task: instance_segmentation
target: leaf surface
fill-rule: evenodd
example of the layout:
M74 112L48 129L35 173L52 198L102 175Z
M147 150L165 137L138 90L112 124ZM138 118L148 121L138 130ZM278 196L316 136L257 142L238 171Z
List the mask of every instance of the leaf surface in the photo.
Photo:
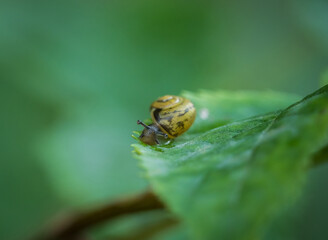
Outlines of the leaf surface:
M231 101L217 105L222 97L222 93L207 97L210 101L209 115L216 116L209 122L201 118L199 109L201 105L205 107L206 97L200 97L191 93L186 94L196 105L198 114L194 129L177 139L172 144L153 147L140 143L134 144L136 155L139 159L154 190L166 203L170 209L183 219L188 226L194 239L258 239L262 237L274 219L284 211L288 210L300 195L303 184L306 177L306 171L313 155L328 145L328 87L326 86L284 110L272 112L281 102L268 102L257 96L257 101L246 101L250 98L241 98L239 109L237 102L235 109L221 106L232 106ZM221 119L219 115L225 111L226 115ZM219 124L223 118L228 119L225 123ZM208 128L216 124L220 126L213 129ZM271 114L258 115L267 111ZM257 116L250 118L251 114ZM279 100L284 101L281 96Z

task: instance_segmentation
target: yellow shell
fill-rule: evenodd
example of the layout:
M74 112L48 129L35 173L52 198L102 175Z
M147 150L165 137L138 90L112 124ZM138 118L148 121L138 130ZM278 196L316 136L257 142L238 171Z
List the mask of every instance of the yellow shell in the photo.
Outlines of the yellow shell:
M165 96L161 97L151 104L150 110L153 123L157 125L162 132L167 134L169 138L175 138L182 134L190 128L195 119L196 115L196 110L193 104L187 99L181 97L170 95Z

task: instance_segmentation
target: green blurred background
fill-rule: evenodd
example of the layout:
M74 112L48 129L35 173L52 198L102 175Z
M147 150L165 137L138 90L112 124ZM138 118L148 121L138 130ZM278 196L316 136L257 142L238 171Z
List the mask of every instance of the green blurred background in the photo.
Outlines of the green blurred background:
M56 213L98 205L118 196L142 191L148 186L131 154L132 130L140 129L135 120L148 118L149 104L157 97L166 94L178 94L183 90L196 91L200 89L240 89L284 91L304 95L317 89L327 73L328 61L328 2L324 0L232 1L158 1L143 0L139 1L0 1L0 104L1 108L0 129L0 239L10 240L23 239L37 230ZM328 209L323 206L328 200L328 194L326 188L328 168L324 167L311 171L309 183L306 190L308 198L304 211L300 231L300 239L328 239L321 236L328 236L326 226Z

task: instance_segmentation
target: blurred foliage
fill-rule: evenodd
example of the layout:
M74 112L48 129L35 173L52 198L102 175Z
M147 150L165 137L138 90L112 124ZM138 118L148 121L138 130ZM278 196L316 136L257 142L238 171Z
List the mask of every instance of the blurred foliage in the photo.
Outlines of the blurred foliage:
M130 155L131 131L136 128L136 120L149 117L148 106L157 97L166 94L177 94L184 90L194 91L200 89L269 89L304 94L316 89L323 71L327 70L328 56L327 2L323 0L305 1L205 1L159 1L155 0L127 1L1 1L0 6L0 105L2 112L0 122L1 137L0 184L1 196L0 239L19 239L34 232L56 212L74 208L83 208L104 202L119 195L136 192L145 188L147 184L140 175L136 162ZM319 188L314 182L309 188L316 195ZM301 236L311 236L317 232L309 228L309 232ZM320 222L326 221L323 216L313 215ZM311 211L307 210L307 219L311 219Z
M168 205L170 209L183 219L189 227L193 239L274 239L270 234L266 233L273 220L282 213L278 222L283 222L292 228L292 223L285 218L289 208L296 202L308 170L313 154L328 146L328 85L293 105L285 110L248 119L229 123L220 127L208 130L206 119L201 119L201 110L196 117L205 124L204 131L200 131L196 135L191 131L186 133L169 146L150 146L143 143L133 145L137 156L140 160L154 189ZM216 121L220 123L226 116L214 113L223 111L220 107L231 109L231 118L235 115L233 106L237 99L222 101L226 94L222 93L210 96L211 102L194 101L199 110L212 105L218 107L210 109L208 114ZM241 105L249 105L239 117L250 117L248 108L253 105L258 105L250 98L240 98ZM290 236L286 238L276 227L271 230L278 239L298 239ZM201 94L205 96L200 99L206 99L206 92ZM264 232L268 236L263 238ZM257 98L262 101L261 96Z

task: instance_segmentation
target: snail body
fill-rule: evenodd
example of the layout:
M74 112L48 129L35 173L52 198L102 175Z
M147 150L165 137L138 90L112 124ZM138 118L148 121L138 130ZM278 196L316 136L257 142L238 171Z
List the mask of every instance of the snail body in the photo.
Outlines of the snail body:
M156 136L161 136L165 138L173 139L179 136L189 129L193 123L195 119L196 115L196 110L193 104L187 99L177 96L167 95L159 98L150 105L150 111L153 123L149 126L145 124L138 120L137 123L143 125L145 128L139 138L143 142L150 145L160 144Z

